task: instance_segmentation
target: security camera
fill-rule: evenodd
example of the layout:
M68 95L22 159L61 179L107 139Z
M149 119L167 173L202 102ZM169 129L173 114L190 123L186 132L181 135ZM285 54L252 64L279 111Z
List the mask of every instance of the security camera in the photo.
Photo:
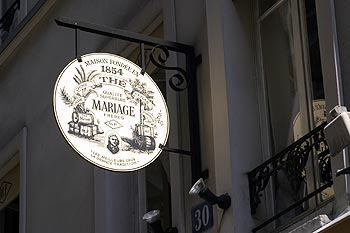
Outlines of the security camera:
M325 136L331 155L334 156L341 152L344 148L350 145L350 114L345 106L335 106L330 112L330 114L334 119L325 126L324 130ZM337 170L336 177L343 175L350 174L350 166L342 169Z
M333 156L337 155L340 152L347 146L350 145L350 114L344 106L335 106L330 112L331 115L334 119L326 125L324 129L325 137L329 147L330 153Z

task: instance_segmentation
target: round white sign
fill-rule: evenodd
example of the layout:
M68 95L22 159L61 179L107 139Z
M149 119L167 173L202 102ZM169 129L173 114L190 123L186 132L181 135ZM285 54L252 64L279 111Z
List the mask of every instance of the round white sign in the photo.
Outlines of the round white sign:
M94 53L81 56L82 62L75 59L66 66L57 79L54 91L53 100L54 111L57 123L63 135L67 141L83 158L100 167L114 171L131 171L141 169L155 160L161 152L160 144L165 145L168 137L169 129L169 117L167 107L161 92L153 80L147 73L141 75L141 68L132 62L119 56L105 53Z

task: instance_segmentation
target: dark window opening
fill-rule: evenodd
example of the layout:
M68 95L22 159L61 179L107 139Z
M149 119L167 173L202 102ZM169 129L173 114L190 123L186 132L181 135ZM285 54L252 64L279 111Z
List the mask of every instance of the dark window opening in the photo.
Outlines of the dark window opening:
M0 233L19 233L19 196L11 202L1 210L0 211Z

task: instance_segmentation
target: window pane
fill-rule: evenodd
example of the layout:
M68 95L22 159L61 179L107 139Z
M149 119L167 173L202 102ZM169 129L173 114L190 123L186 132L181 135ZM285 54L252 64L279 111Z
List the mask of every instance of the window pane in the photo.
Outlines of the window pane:
M2 0L0 4L0 10L1 16L0 18L8 11L10 7L15 1L16 0Z
M324 102L325 97L324 95L323 78L322 73L320 53L318 33L317 22L315 3L316 1L310 0L305 1L306 15L306 20L308 39L309 50L310 64L311 71L312 87L312 97L314 101L319 100ZM327 119L325 115L320 119L318 119L322 116L314 117L315 122L315 126L320 124Z
M147 186L147 205L148 211L156 209L160 209L160 219L163 227L167 227L171 225L171 202L170 181L170 177L169 158L168 153L164 152L155 161L146 168Z
M19 1L11 0L2 0L0 3L0 17L1 21L0 28L0 45L6 39L8 35L14 28L19 22L19 11L20 7L19 5Z
M266 88L268 99L268 106L270 114L271 127L273 142L274 153L279 152L294 141L293 123L299 112L299 105L294 64L292 58L294 57L292 44L293 44L291 23L290 8L287 1L277 9L270 15L260 22L262 47L263 65L266 83Z
M305 0L306 18L309 52L311 73L312 87L312 94L313 114L314 126L316 127L321 124L327 120L327 112L325 100L322 71L320 53L318 33L315 0ZM316 152L317 156L317 160L319 172L319 179L318 181L321 186L328 183L332 180L332 173L331 169L330 156L329 154L325 155L322 152L326 149L326 145L322 145ZM321 200L324 200L333 196L334 192L333 187L330 187L323 191L321 195Z
M269 15L260 22L263 63L269 112L272 148L274 150L272 155L276 154L286 148L302 135L302 126L303 122L300 115L300 99L298 93L297 85L298 81L295 70L292 23L290 1L285 1ZM279 213L302 198L307 191L306 187L305 172L300 172L300 174L292 174L296 177L291 177L288 171L280 170L278 174L274 177L274 191L275 213ZM306 205L301 205L285 214L276 221L277 225L283 224L309 207Z
M0 233L18 233L19 231L19 197L18 197L10 203L4 208L0 211Z
M14 166L7 174L0 178L0 233L19 233L19 181L20 183L19 176L19 165Z

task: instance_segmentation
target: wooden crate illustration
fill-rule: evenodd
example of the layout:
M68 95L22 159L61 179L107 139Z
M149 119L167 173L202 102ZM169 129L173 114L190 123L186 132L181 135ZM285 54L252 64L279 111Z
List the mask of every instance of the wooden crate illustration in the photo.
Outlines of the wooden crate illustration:
M87 125L85 125L81 124L80 126L79 124L80 130L80 135L83 135L81 136L91 138L98 133L98 129L97 125L91 125L93 124Z

